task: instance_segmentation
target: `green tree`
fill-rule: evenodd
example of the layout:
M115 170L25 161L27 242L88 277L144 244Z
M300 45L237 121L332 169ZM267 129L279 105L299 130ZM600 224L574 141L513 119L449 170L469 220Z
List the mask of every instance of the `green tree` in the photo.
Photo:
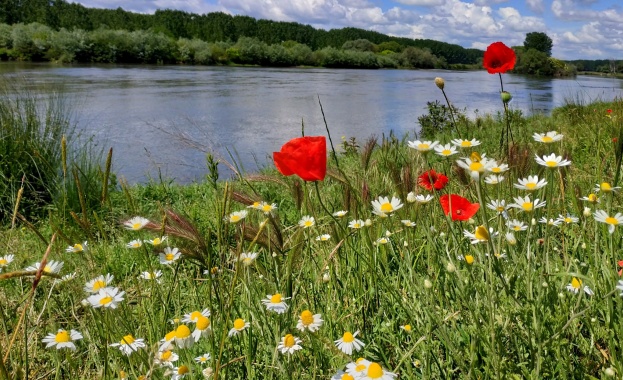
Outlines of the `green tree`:
M551 55L551 51L553 46L553 42L551 38L546 34L542 32L530 32L529 34L528 32L524 41L524 47L526 51L530 49L534 49L540 52L545 53L549 58Z

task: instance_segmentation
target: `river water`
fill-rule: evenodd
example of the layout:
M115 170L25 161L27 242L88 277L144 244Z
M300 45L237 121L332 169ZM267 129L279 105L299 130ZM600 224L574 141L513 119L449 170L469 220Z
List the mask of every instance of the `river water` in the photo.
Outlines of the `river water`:
M69 66L0 62L0 76L42 94L61 90L71 104L77 128L104 148L114 147L113 170L131 183L144 182L159 175L184 184L206 176L205 152L212 152L231 161L230 155L249 173L271 164L269 156L290 138L300 136L303 122L306 135L326 135L319 99L322 104L334 143L339 144L341 137L355 137L362 143L372 135L380 136L393 130L399 137L407 133L413 136L418 129L417 117L426 113L426 102L444 99L434 83L434 78L441 75L446 81L446 91L452 104L472 115L501 111L499 78L484 71L394 70L367 70L182 66L132 66L110 65ZM623 83L620 79L580 76L570 79L545 79L503 74L504 88L513 94L512 108L522 110L524 114L549 113L569 99L577 101L611 100L622 95ZM224 169L224 177L231 173Z

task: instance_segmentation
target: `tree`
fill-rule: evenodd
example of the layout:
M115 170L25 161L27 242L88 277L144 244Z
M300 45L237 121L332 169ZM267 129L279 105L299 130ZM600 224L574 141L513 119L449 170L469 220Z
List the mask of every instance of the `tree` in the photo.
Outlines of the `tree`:
M548 58L551 56L551 52L553 45L552 39L546 34L542 32L531 32L527 34L524 43L525 50L534 49L541 52L546 54Z

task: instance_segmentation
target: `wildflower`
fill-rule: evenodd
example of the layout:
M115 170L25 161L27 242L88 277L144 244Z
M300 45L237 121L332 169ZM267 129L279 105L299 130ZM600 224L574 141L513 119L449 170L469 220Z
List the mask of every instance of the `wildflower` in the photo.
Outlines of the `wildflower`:
M287 354L285 353L291 354L298 350L302 350L302 346L300 346L301 340L297 337L296 337L291 334L286 334L282 339L277 348L283 354Z
M124 355L129 356L134 352L141 348L145 347L144 339L140 338L138 339L134 338L132 334L127 334L129 335L124 336L120 342L111 344L110 347L118 347Z
M444 79L440 77L436 77L434 80L435 83L437 87L441 90L443 90L445 85L445 83Z
M505 180L505 177L501 175L493 174L485 177L484 182L487 184L491 185L495 185L499 184Z
M314 332L318 330L323 323L323 321L320 314L313 314L308 310L304 310L300 315L296 328L301 331L309 330L310 332Z
M241 332L250 326L250 323L245 321L244 319L239 318L235 320L233 324L233 328L229 330L228 336L231 337Z
M516 60L516 56L514 51L503 43L501 42L495 42L488 46L484 54L483 61L483 65L487 70L489 74L503 73L514 68Z
M147 239L143 241L155 247L160 245L165 241L167 240L167 236L163 236L161 237L157 237L153 239Z
M349 211L341 210L339 211L338 211L334 213L333 212L333 216L340 218L345 216L348 212Z
M433 196L429 194L424 195L420 194L414 196L414 201L420 204L425 204L430 202L433 198Z
M136 249L142 247L143 243L142 240L138 239L137 239L130 241L126 246L127 248Z
M372 225L372 223L371 219L368 218L368 220L367 218L364 222L364 226L368 227Z
M409 220L401 220L401 223L406 227L415 227L416 223L413 222Z
M495 161L491 159L490 163L486 169L489 172L497 174L502 173L508 171L509 168L507 164L499 164Z
M109 285L113 282L114 276L110 274L101 275L87 282L84 288L85 292L93 294L98 293L102 289L109 288Z
M378 245L383 245L389 243L389 239L386 237L382 237L378 239L377 238L376 243Z
M455 194L448 195L444 194L439 199L440 203L445 214L446 215L450 214L452 220L466 221L475 215L478 210L480 206L478 203L471 204L467 199Z
M464 261L469 265L471 265L473 264L475 260L473 256L471 255L465 255L467 256L463 257Z
M448 157L452 155L459 153L457 152L456 147L450 144L446 144L444 145L436 145L434 148L436 154L443 157Z
M171 380L178 380L183 378L190 373L190 371L189 367L185 365L182 365L178 367L174 367L171 372L172 372Z
M172 330L166 334L164 338L159 341L160 345L158 350L161 351L171 350L173 347L173 343L175 339L176 331L177 330Z
M271 311L275 311L276 313L281 314L286 311L289 306L283 301L290 298L283 298L280 293L276 293L273 295L267 295L267 298L262 300L262 303L266 306L267 310Z
M540 202L540 199L536 199L532 202L529 196L524 197L515 197L514 199L515 203L510 204L509 207L518 208L520 211L529 212L533 211L535 209L543 207L547 204L545 201Z
M507 227L512 230L516 232L520 231L524 231L527 230L528 226L522 221L520 221L515 219L513 220L512 220L507 223Z
M13 254L10 254L0 257L0 272L1 272L3 268L8 266L10 263L14 261L15 256Z
M462 139L453 139L455 140L451 140L451 143L460 148L471 148L477 146L481 144L481 142L475 139L470 140Z
M66 248L66 252L71 253L75 253L82 252L86 251L87 247L87 241L84 241L82 244L78 243L74 244L73 246L69 246Z
M46 348L54 347L58 350L63 348L67 348L71 350L75 350L77 348L73 342L84 338L78 331L71 329L73 330L68 331L63 329L59 329L56 333L49 333L42 341L43 343L47 343Z
M621 187L613 187L607 182L602 182L601 184L597 184L595 190L595 192L597 192L601 191L605 193L614 192L621 189Z
M355 338L360 333L357 331L353 334L348 331L346 331L341 338L335 341L336 346L344 353L348 355L352 354L353 350L358 351L366 345L361 341Z
M93 308L110 308L115 309L119 303L123 301L125 292L121 291L117 288L112 288L107 287L103 288L100 288L98 292L88 297L87 300Z
M307 136L293 139L284 144L279 152L273 152L273 159L276 167L282 175L289 176L295 174L305 181L313 181L324 180L326 173L326 161L327 157L326 146L326 138L323 136Z
M179 359L179 355L178 355L174 352L170 350L166 350L162 351L158 351L155 356L155 364L162 366L174 367L172 363L178 360Z
M562 222L558 219L551 219L553 218L548 219L545 217L541 217L538 222L540 223L558 227Z
M247 216L248 212L245 210L239 210L241 211L237 211L230 213L228 217L226 217L226 220L230 223L234 224L239 222L245 218Z
M146 272L148 271L142 272L139 276L140 279L149 280L155 280L158 282L160 282L159 278L162 276L162 271L158 270L150 272Z
M363 227L364 225L364 221L362 220L353 220L349 222L348 227L354 229L359 229Z
M318 241L328 241L331 237L331 235L329 234L322 234L324 235L317 236L316 239Z
M462 168L469 172L473 180L478 180L483 172L484 173L497 164L493 161L487 159L484 154L481 157L477 152L473 152L470 156L459 160L457 160L457 164Z
M266 215L267 215L273 212L273 211L277 209L277 204L274 203L270 204L265 202L261 202L258 209L264 213Z
M315 220L313 216L303 216L301 220L298 223L299 226L303 228L307 228L311 227L315 225Z
M490 237L490 235L494 235L492 227L491 229L490 227L488 232L485 226L481 225L481 226L476 227L474 234L464 229L464 236L470 238L472 244L475 244L488 241Z
M330 380L354 380L355 378L349 374L343 371L339 370L336 374L332 376Z
M536 142L551 143L561 141L563 137L563 135L555 131L551 131L544 134L540 133L534 133L533 138Z
M211 355L208 353L206 353L202 355L195 358L194 359L195 362L201 364L203 364L211 360Z
M501 214L505 213L508 209L508 207L505 200L492 200L485 206L490 209L495 211L499 214Z
M181 252L177 249L179 248L174 248L166 247L163 252L159 253L159 258L160 264L167 265L169 265L176 261L181 257Z
M180 348L188 348L192 346L194 342L194 338L188 326L184 324L180 324L176 329L174 339L176 345Z
M571 165L571 161L567 160L562 157L552 153L551 155L547 156L540 157L536 154L535 157L537 164L553 169L560 167Z
M140 230L147 225L150 221L144 217L136 216L123 223L126 229L135 230Z
M64 264L65 263L58 261L52 260L47 262L43 269L43 272L50 274L58 274L61 270ZM40 261L36 263L32 265L25 268L24 270L27 271L38 271L41 265Z
M363 358L359 358L354 362L348 363L346 366L346 370L348 374L357 379L364 375L369 366L371 362Z
M582 282L579 278L573 277L572 281L566 286L567 290L576 294L578 293L582 286ZM588 286L584 286L582 289L586 294L590 296L594 294L594 293Z
M400 330L401 329L407 333L411 333L412 331L412 326L410 324L406 324L401 326L400 325Z
M206 308L201 311L196 310L190 313L186 313L181 320L182 323L196 323L200 317L209 317L211 314L209 309L207 308Z
M533 191L543 188L548 182L544 179L539 179L538 176L528 176L528 178L524 178L518 179L518 183L513 185L514 187L522 190Z
M623 223L623 214L617 213L613 216L609 216L604 210L598 210L594 212L594 217L596 221L608 224L608 230L611 235L614 231L616 226Z
M246 207L249 208L257 210L261 210L261 204L265 202L255 201L254 203Z
M433 188L436 190L440 190L444 188L448 182L448 177L441 173L438 173L431 169L418 177L418 184L431 192Z
M64 282L72 280L76 277L77 273L76 272L72 272L72 273L67 274L61 277L59 281L58 279L57 281L62 282Z
M196 322L195 329L192 333L195 342L198 342L201 337L207 337L211 331L211 322L209 318L202 316L200 316L197 320Z
M517 241L514 234L515 233L509 232L507 233L506 233L505 237L508 244L513 245L513 246L517 244Z
M380 196L380 197L372 201L373 213L382 217L384 217L394 212L403 207L403 205L400 200L400 199L392 196L391 201L386 197Z
M384 369L381 365L375 362L371 362L367 367L365 374L358 378L358 380L390 380L394 379L397 375Z
M408 141L408 146L411 148L415 149L421 153L427 153L431 151L435 146L439 144L439 142L437 141L424 141L416 140L414 141Z

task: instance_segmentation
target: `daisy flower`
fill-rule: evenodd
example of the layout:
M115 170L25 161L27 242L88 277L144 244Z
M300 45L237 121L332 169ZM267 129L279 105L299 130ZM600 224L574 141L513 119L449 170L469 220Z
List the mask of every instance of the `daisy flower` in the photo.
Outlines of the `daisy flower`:
M587 202L595 204L600 202L598 197L594 194L592 193L587 196L581 197L580 200L587 201Z
M575 216L568 214L566 215L568 216L562 216L564 215L560 214L558 220L562 222L562 223L569 224L577 223L579 222L579 218Z
M333 212L333 216L340 218L344 216L349 212L344 210L343 210L339 210L341 211L338 211L334 213Z
M261 204L265 203L264 202L256 201L254 203L246 207L249 208L257 210L261 210Z
M174 340L177 347L182 348L188 348L192 346L194 342L194 338L188 326L182 324L176 327Z
M334 342L338 348L344 353L348 355L352 354L353 350L357 351L363 348L366 345L361 341L355 338L360 333L357 331L353 334L348 331L346 331L341 338Z
M424 195L420 194L414 196L414 202L416 202L420 204L424 204L428 203L434 198L432 195L428 194Z
M229 216L225 217L225 220L229 222L230 223L237 223L244 219L247 215L249 213L245 210L240 210L242 211L236 211L229 214Z
M275 203L270 204L265 202L261 202L258 207L258 209L267 215L271 213L277 209L277 204Z
M5 267L7 267L10 263L14 261L15 256L13 254L10 254L0 257L0 271Z
M146 280L155 280L158 282L160 282L159 278L162 276L162 271L158 270L154 271L156 272L148 272L146 271L141 273L138 278Z
M87 302L94 308L110 308L115 309L119 303L123 301L125 292L121 291L117 288L111 288L108 287L99 289L98 293L92 295L87 298Z
M158 351L155 355L155 364L158 365L162 366L173 367L172 363L178 360L179 359L179 355L174 352L170 350L165 350L163 351Z
M555 131L551 131L544 134L540 133L534 133L533 138L536 142L551 143L556 142L562 140L563 136L563 135Z
M328 241L331 237L331 235L329 234L324 234L317 237L316 238L317 241Z
M554 219L552 218L548 219L545 217L541 217L538 222L540 223L558 227L563 222L558 219Z
M135 230L140 230L147 225L150 221L144 217L136 216L128 220L123 223L126 229Z
M177 249L179 248L174 248L166 247L163 252L159 253L159 258L160 264L167 265L169 265L181 258L181 252Z
M406 325L401 325L400 328L401 329L407 333L411 333L412 331L412 326L409 324L404 324Z
M43 269L43 272L48 273L58 274L61 270L64 264L63 262L51 260L47 262ZM38 271L41 264L40 262L36 262L36 263L32 265L25 268L24 270L27 271Z
M522 221L520 221L516 219L512 220L507 223L507 227L513 231L517 232L519 231L523 231L527 230L528 226Z
M242 253L241 253L238 259L238 261L242 262L245 266L248 266L252 264L258 256L260 254L256 252L244 252Z
M491 162L489 166L485 169L489 172L496 174L502 173L508 171L509 168L507 164L499 164L495 161L491 159Z
M69 246L66 248L66 252L71 253L75 253L82 252L86 251L87 247L87 241L84 241L82 244L78 243L74 244L73 246Z
M573 293L578 294L580 289L582 289L588 296L594 295L594 292L587 286L582 287L582 280L579 279L575 277L573 277L571 283L569 283L566 287L566 289Z
M105 275L101 275L87 282L84 288L83 288L85 292L93 294L98 293L102 289L109 288L109 285L113 282L114 276L110 274Z
M509 207L516 208L522 211L526 212L530 212L538 208L544 207L547 203L544 201L540 202L540 199L535 199L533 202L528 195L525 197L515 197L514 199L515 203L510 204Z
M359 229L363 227L365 222L363 220L359 219L360 220L353 220L349 222L348 227L354 229Z
M394 373L390 372L385 369L379 364L375 362L371 362L367 367L366 372L359 377L358 376L358 380L391 380L398 376Z
M516 237L515 236L513 232L509 232L505 234L505 237L508 244L512 245L516 245L517 243Z
M142 240L138 239L137 239L130 241L126 246L127 248L136 249L142 247L143 243Z
M462 168L469 172L472 179L477 180L481 177L479 176L484 173L497 164L494 162L487 159L484 154L481 156L477 153L473 151L472 156L457 160L457 164Z
M228 336L231 337L236 335L244 330L250 326L250 323L245 321L244 319L239 318L233 321L233 328L229 330Z
M493 231L493 227L490 227L488 232L484 225L476 227L474 234L464 229L464 236L470 238L471 244L475 244L488 241L491 235L496 235Z
M371 362L363 358L359 358L354 362L348 363L346 366L346 372L354 379L359 379L363 375L364 375L367 369Z
M505 180L505 177L501 175L493 174L485 177L484 182L487 184L491 185L495 185L499 184Z
M293 354L295 351L303 349L301 345L300 347L301 339L297 338L291 334L286 334L282 339L277 348L283 354Z
M595 191L595 192L599 192L600 191L606 193L617 191L621 189L621 187L613 187L607 182L603 182L600 184L596 184Z
M403 205L400 200L400 199L392 196L391 201L386 197L381 196L372 201L373 213L382 217L385 217L403 207Z
M560 156L558 156L554 153L550 154L552 155L539 157L537 154L535 157L537 164L553 169L570 165L571 161L564 159Z
M67 348L71 350L75 350L77 348L73 342L77 340L83 339L83 336L77 331L73 329L69 331L63 329L59 329L56 333L50 333L41 341L46 344L46 348L54 347L58 350L63 348Z
M343 371L339 370L336 374L332 376L330 380L354 380L354 377L347 373Z
M490 209L495 211L499 214L501 214L505 213L508 209L508 207L505 200L492 200L485 206Z
M307 228L311 227L315 225L315 220L313 216L303 216L299 222L298 223L299 226L303 228Z
M527 178L523 178L519 179L517 184L513 184L514 187L523 190L530 191L534 191L542 188L547 185L548 182L544 179L539 179L538 176L528 176Z
M194 358L195 363L204 364L211 360L211 355L208 353L206 353L202 355Z
M477 146L481 144L481 142L475 139L470 140L462 139L454 139L450 141L453 144L457 147L462 148L471 148Z
M196 322L195 329L192 333L195 342L198 342L201 337L206 337L210 334L211 330L211 323L209 318L202 316L200 316Z
M383 245L389 243L389 239L386 237L382 237L378 239L377 238L376 243L378 245Z
M415 227L416 223L413 222L409 220L401 220L401 223L406 227Z
M450 144L447 144L443 145L436 145L434 148L436 154L443 157L448 157L450 156L458 153L455 146Z
M171 380L179 380L183 378L187 375L190 374L190 370L188 366L184 365L182 365L178 367L174 367L171 371Z
M56 280L54 281L64 282L72 280L76 277L77 273L76 272L72 272L72 273L67 274L63 276L58 280Z
M321 314L313 314L308 310L304 310L300 315L296 328L301 331L309 330L310 332L314 332L318 330L323 323L323 319L321 318Z
M166 334L164 338L159 341L160 345L158 350L161 351L173 350L173 343L175 338L176 332L176 330L172 330Z
M416 140L414 141L408 141L408 146L411 148L415 149L421 153L427 153L431 151L435 146L439 144L439 142L437 141L424 141Z
M279 314L283 313L288 309L288 305L283 301L290 298L283 298L280 293L276 293L273 295L267 295L267 298L262 300L262 302L266 307L270 311L274 311Z
M161 237L157 237L153 239L147 239L143 241L153 246L158 246L162 244L163 242L167 240L167 236L163 236Z
M623 214L617 213L613 216L609 216L605 211L601 210L597 210L594 214L595 220L599 222L608 224L608 230L611 235L614 231L616 226L623 223Z
M110 343L110 347L118 347L124 355L129 356L134 352L141 348L145 347L144 339L140 338L138 339L134 338L132 334L127 334L129 335L124 336L120 342L111 344Z
M181 320L182 323L196 323L199 318L202 317L210 317L211 314L209 309L207 308L206 308L201 311L196 310L191 312L192 313L186 313Z

